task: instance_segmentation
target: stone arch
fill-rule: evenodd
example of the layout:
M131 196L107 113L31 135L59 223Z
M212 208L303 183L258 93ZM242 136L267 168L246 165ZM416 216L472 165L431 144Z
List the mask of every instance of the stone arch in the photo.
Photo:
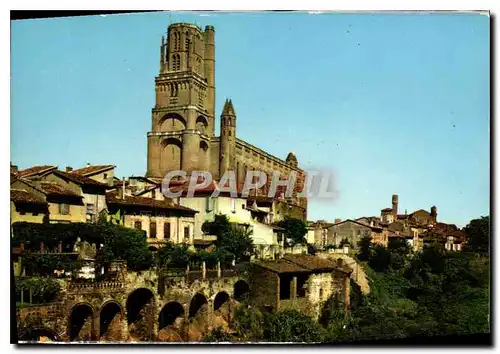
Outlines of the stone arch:
M121 327L123 322L123 318L124 314L122 305L115 301L109 301L104 303L102 307L99 315L100 327L100 332L99 334L101 339L111 340L115 340L117 341L122 339L121 332Z
M246 281L242 280L238 280L234 285L233 290L234 288L234 296L233 294L234 299L238 301L242 301L246 299L250 293L250 287L248 283Z
M127 322L129 330L129 334L134 340L145 341L152 339L155 313L155 300L153 292L149 289L145 288L140 288L133 291L127 298L126 302Z
M160 159L162 166L160 166L162 171L175 170L181 170L182 148L182 143L178 138L170 137L165 139L160 144L164 147L161 151L161 155Z
M228 293L224 291L220 291L216 296L215 295L213 307L214 305L214 311L215 311L219 310L222 306L230 301L230 297Z
M160 312L158 320L159 324L158 329L159 331L167 327L172 326L177 327L176 323L179 319L183 319L185 314L184 308L179 302L173 301L168 303L164 306Z
M160 119L159 123L160 131L169 131L167 132L181 131L185 129L187 124L185 118L181 115L177 113L168 113ZM174 90L175 92L175 87Z
M206 118L206 117L200 115L200 116L197 117L196 122L196 129L202 133L200 134L206 134L206 131L208 127L208 122Z
M153 252L154 252L158 251L158 247L153 245L151 246L149 246L148 249Z
M206 142L202 140L199 145L200 149L203 153L206 153L209 147L207 143L208 142Z
M204 310L208 305L208 301L204 294L198 293L196 293L193 297L190 303L189 308L189 318L193 318L194 317L200 312Z
M68 332L70 341L88 341L93 339L94 322L95 311L91 304L85 303L79 303L72 307L68 323Z
M41 327L39 328L28 328L24 330L19 336L19 341L36 342L45 342L50 341L55 342L60 340L57 334L52 330L45 327Z

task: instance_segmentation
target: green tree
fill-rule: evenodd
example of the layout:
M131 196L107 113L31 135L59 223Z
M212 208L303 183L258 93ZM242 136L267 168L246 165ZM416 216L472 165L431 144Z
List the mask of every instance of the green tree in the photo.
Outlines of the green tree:
M117 259L121 259L127 261L127 267L132 270L143 270L149 268L153 265L153 255L149 248L144 231L137 230L109 224L101 227L105 233L104 239L103 258L106 263Z
M489 254L490 224L490 216L482 217L478 219L471 220L469 224L465 228L465 232L467 235L467 243L465 249L469 251L484 254Z
M202 229L205 234L218 236L215 244L217 248L215 255L221 262L221 264L226 264L235 258L237 262L248 259L253 254L254 250L251 230L244 229L231 224L226 215L216 215L213 222L206 222L202 225ZM230 254L233 257L229 257Z
M306 244L307 225L305 222L299 219L287 217L285 219L278 222L278 226L284 228L284 235L287 239L291 239L291 245L300 244Z
M156 255L157 261L157 265L161 268L186 268L189 262L190 258L188 246L184 245L178 245L168 242L162 247L158 250Z
M361 261L368 261L370 257L373 244L372 243L372 237L370 236L363 236L358 243L359 251L357 255L357 258Z
M389 270L391 259L391 254L389 250L381 245L375 245L372 250L371 254L368 261L368 265L376 271L380 272L384 272Z
M216 246L221 254L227 254L228 253L234 256L236 262L247 260L254 253L253 241L251 237L253 231L240 228L233 227L228 231L217 236Z
M321 339L321 335L323 332L320 326L310 317L301 312L294 310L287 310L280 312L267 314L264 318L264 340L272 342L296 342L300 343L307 342L319 342Z
M28 303L29 299L29 294L31 290L31 301L35 304L41 304L53 302L56 298L60 292L61 287L58 281L54 279L50 278L31 277L31 278L20 279L16 280L16 294L18 299L21 300L21 290L23 293L23 301Z
M235 310L234 323L234 327L237 333L239 338L244 341L250 341L255 342L263 340L263 326L264 316L257 308L249 306L244 302Z
M223 328L219 327L217 327L210 332L204 337L203 341L212 343L217 342L233 342L235 338L231 334L226 332Z

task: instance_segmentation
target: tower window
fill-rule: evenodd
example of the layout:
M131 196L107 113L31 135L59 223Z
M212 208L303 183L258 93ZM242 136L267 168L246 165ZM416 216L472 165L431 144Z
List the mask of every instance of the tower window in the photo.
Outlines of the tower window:
M180 58L179 54L174 54L172 58L172 70L175 71L179 71L180 69Z
M174 42L174 50L180 50L180 40L179 36L180 37L178 32L174 32L173 34Z
M232 135L231 131L228 132L229 137L233 136Z
M190 44L189 38L189 34L187 31L185 35L186 36L185 39L185 43L186 51L189 51L189 42Z

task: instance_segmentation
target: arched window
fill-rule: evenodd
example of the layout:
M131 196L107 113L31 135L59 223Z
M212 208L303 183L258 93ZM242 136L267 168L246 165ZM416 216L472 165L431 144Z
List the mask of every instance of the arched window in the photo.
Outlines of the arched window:
M189 32L186 32L185 35L185 45L186 51L189 51L189 42L190 44L189 36Z
M174 40L174 50L180 50L180 36L178 32L174 32L173 34Z
M179 54L174 54L173 56L172 67L173 71L179 71L180 69L180 58Z

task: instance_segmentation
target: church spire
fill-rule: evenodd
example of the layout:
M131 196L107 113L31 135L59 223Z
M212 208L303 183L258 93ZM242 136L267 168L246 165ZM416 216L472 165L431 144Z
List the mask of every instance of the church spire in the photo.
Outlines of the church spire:
M236 116L235 112L231 99L226 99L222 112L221 116Z

